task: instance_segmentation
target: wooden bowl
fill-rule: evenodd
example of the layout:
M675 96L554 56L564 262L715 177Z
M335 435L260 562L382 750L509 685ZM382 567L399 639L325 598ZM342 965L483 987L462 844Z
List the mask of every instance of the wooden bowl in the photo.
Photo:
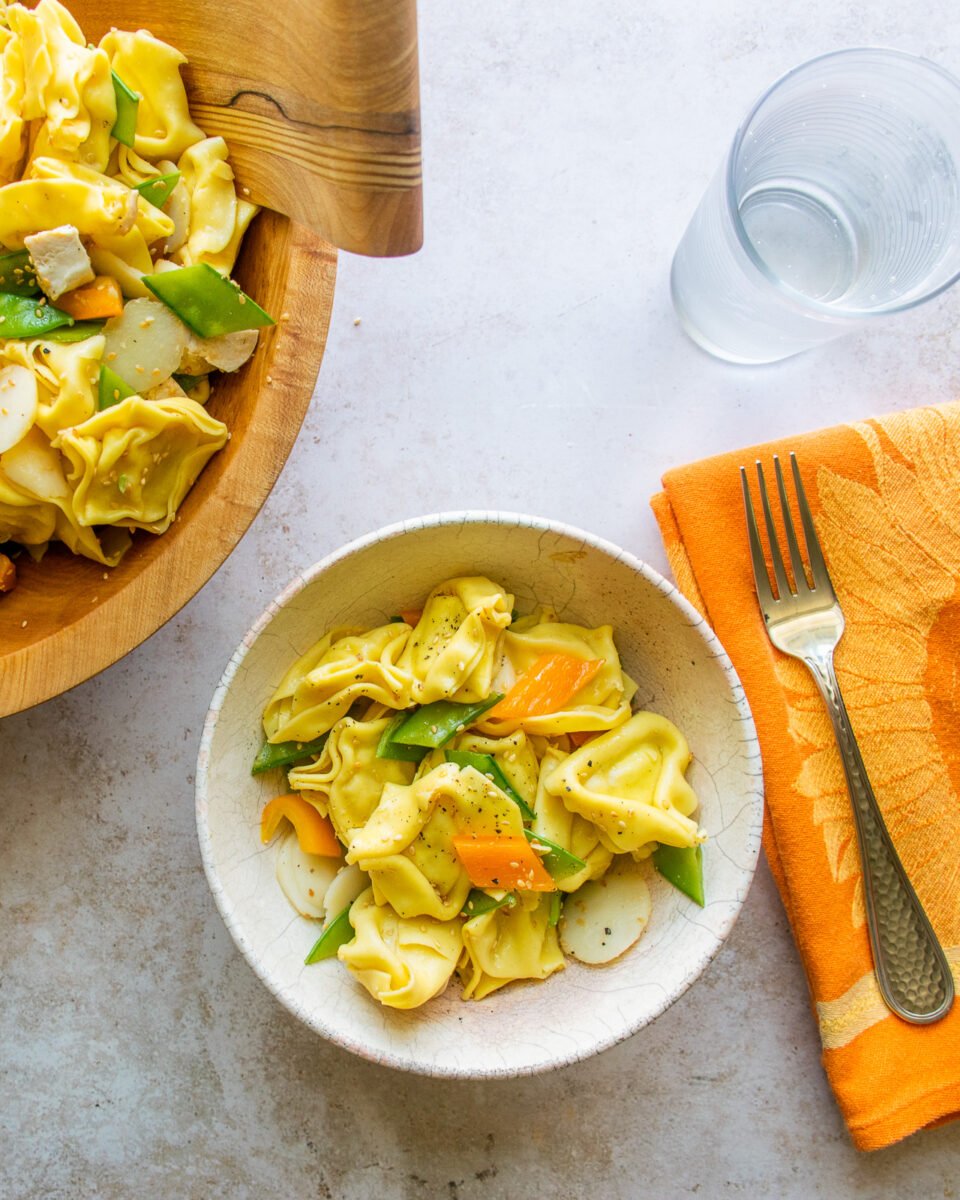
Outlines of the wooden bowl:
M116 568L109 570L54 545L40 565L20 556L18 587L0 599L0 717L16 712L59 694L110 665L152 634L194 595L231 552L267 497L292 447L307 410L324 351L334 293L337 251L320 237L276 212L262 211L245 239L235 277L279 323L264 332L254 358L236 375L220 375L208 409L231 429L231 440L208 464L181 506L175 524L161 537L137 532L131 549Z

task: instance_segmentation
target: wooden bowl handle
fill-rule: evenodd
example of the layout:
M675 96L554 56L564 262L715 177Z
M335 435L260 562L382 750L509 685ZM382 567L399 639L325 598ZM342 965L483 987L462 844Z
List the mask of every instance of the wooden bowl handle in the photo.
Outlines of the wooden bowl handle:
M249 198L308 226L342 249L374 257L413 254L422 245L422 181L416 0L233 0L226 6L219 0L125 0L123 5L107 5L101 0L66 0L89 38L96 41L111 24L127 29L145 28L179 48L190 60L184 72L196 121L209 135L222 135L228 142L239 185L249 189Z

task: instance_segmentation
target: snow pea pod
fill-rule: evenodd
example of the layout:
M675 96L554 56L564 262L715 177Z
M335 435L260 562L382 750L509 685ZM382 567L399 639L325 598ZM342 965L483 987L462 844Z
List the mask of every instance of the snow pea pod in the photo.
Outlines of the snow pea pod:
M512 907L516 902L513 893L507 892L499 899L491 895L485 890L473 888L469 893L460 913L469 919L497 909L504 906Z
M474 722L502 699L502 694L496 692L485 700L468 704L459 703L447 700L439 700L422 707L406 718L393 735L393 742L405 745L439 748Z
M86 339L102 332L105 322L100 320L88 320L86 321L75 321L73 325L60 327L51 331L44 335L44 340L59 343L75 343Z
M274 320L230 279L218 272L207 263L201 263L144 276L141 281L190 328L201 337L211 337L275 324Z
M547 852L540 857L544 867L554 879L561 880L584 869L587 864L581 859L548 838L525 829L524 833L535 850L539 851L544 847Z
M677 847L660 844L652 855L653 863L658 872L674 886L703 908L705 899L702 862L702 847L698 845L694 847Z
M28 251L22 250L0 255L0 292L23 296L37 295L41 292L33 263Z
M104 410L135 394L134 389L130 388L121 377L107 366L102 364L100 370L98 393L98 410Z
M111 72L116 104L116 119L110 133L116 140L133 149L140 98L120 77L116 72Z
M306 966L329 958L336 957L339 947L353 940L354 932L349 920L349 913L353 902L351 901L324 929L304 960Z
M41 304L35 299L9 293L0 293L0 339L39 338L60 327L74 324L74 320L66 313L48 304Z
M135 185L135 189L147 200L157 208L163 208L180 179L180 171L154 176L145 180L139 184Z
M448 750L445 753L446 760L460 767L472 767L488 778L520 808L525 817L531 820L535 819L535 814L528 804L516 791L509 782L493 756L485 754L466 751Z
M294 741L274 744L265 741L252 764L251 774L256 775L277 767L283 767L295 764L321 752L329 735L325 733L315 740L307 742Z
M408 720L409 713L399 712L385 728L379 740L376 751L376 757L380 758L420 763L429 751L427 747L398 744L394 739L395 732Z

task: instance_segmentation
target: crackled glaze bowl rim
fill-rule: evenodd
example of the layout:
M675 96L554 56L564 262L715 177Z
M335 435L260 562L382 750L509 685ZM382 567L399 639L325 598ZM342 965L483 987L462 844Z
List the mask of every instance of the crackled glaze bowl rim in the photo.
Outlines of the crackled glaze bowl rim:
M560 521L519 513L491 510L462 510L437 513L389 524L341 546L295 576L253 623L230 658L211 701L201 736L196 777L196 821L204 871L219 912L234 941L266 988L297 1018L330 1041L371 1062L414 1073L443 1078L509 1078L538 1074L582 1061L621 1043L657 1018L691 986L715 957L737 920L756 870L762 833L763 789L759 744L749 704L733 664L708 622L675 586L650 565L608 540ZM291 600L337 563L376 544L428 529L460 525L487 525L533 529L575 540L625 565L649 583L679 610L724 674L749 756L759 766L746 795L752 809L744 838L743 888L726 915L713 932L713 940L696 959L692 959L680 983L634 1022L629 1022L582 1048L576 1047L545 1062L477 1070L417 1060L405 1055L379 1052L339 1030L325 1025L319 1013L278 990L244 934L240 915L235 913L216 870L212 840L207 820L210 753L219 717L239 668L256 641Z

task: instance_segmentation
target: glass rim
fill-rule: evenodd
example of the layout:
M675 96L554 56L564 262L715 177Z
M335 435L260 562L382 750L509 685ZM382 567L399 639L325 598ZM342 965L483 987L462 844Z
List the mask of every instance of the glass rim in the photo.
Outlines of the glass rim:
M747 131L762 107L790 79L827 60L862 55L876 55L908 62L940 77L957 93L958 109L960 109L960 79L942 66L923 56L886 46L859 46L836 49L813 57L789 69L770 84L753 103L738 126L729 150L724 171L724 199L728 215L739 243L751 262L778 292L806 311L830 317L835 320L866 321L909 310L943 293L960 280L960 267L946 280L911 299L869 309L845 309L807 296L782 281L769 267L751 242L740 216L734 183L734 172Z

